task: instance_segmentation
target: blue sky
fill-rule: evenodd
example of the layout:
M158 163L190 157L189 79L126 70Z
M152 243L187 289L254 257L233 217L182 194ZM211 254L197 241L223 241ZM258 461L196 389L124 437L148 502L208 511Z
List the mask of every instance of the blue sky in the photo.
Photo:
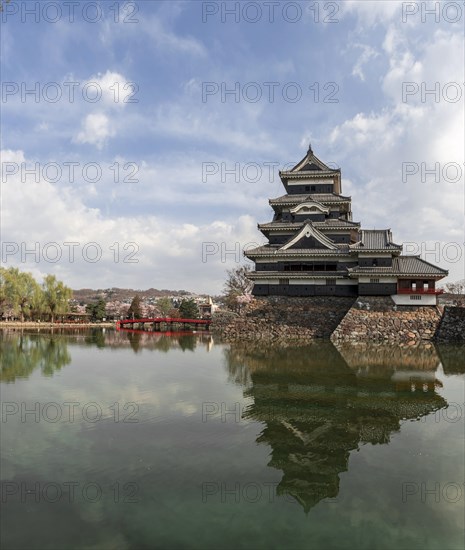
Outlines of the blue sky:
M415 2L210 2L193 1L81 2L76 7L67 2L41 2L32 16L35 2L12 2L5 8L1 25L2 69L2 236L4 265L16 265L39 276L53 272L73 287L181 288L214 294L221 290L226 270L241 260L240 249L263 239L255 224L272 219L268 199L285 193L276 173L279 167L301 160L310 142L321 160L342 167L344 195L352 195L354 218L367 228L392 228L396 242L406 242L406 250L450 270L453 281L464 277L464 5L457 3ZM38 165L38 177L23 171ZM435 167L439 178L424 172ZM239 177L224 171L238 168ZM221 93L236 88L239 95ZM71 162L74 166L74 179L70 182ZM24 91L36 88L37 97ZM439 95L422 93L435 88Z

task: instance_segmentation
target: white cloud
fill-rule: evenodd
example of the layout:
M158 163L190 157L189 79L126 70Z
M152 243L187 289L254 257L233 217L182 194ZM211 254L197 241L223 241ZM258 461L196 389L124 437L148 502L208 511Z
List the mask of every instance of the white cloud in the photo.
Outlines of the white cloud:
M352 71L352 76L359 76L360 80L365 81L365 76L363 72L363 68L371 59L375 58L379 55L374 48L367 45L361 44L354 44L354 47L361 48L362 52L356 62Z
M135 94L134 84L127 80L122 74L108 70L104 74L98 73L98 75L89 79L86 84L89 85L93 84L93 87L101 91L103 103L107 107L123 108L132 100L137 102L137 98Z
M107 139L115 135L115 131L112 127L111 122L107 115L101 112L87 115L82 125L83 129L77 134L76 139L77 143L88 143L97 146L98 149L102 149L105 144Z
M78 191L52 184L42 179L37 183L33 179L24 184L18 173L3 184L2 197L5 208L2 218L2 239L4 243L16 243L19 249L17 253L4 259L6 266L13 265L32 272L37 277L53 272L72 287L100 287L123 286L141 288L151 286L161 288L184 289L213 293L220 292L226 268L243 262L242 249L247 243L257 242L256 220L249 216L241 216L232 223L208 220L201 224L168 221L150 215L140 216L120 216L107 219L99 209L86 207ZM23 151L2 151L2 162L25 162ZM47 261L47 257L54 259L56 246L48 243L57 243L63 255L58 262ZM30 251L36 247L39 257L33 254L21 255L21 247ZM99 250L102 256L98 262L85 261L93 258ZM127 263L134 251L136 263ZM64 243L78 243L75 247Z
M346 0L341 4L342 8L342 16L346 13L355 13L358 17L361 24L368 28L376 24L380 24L384 25L391 20L402 21L402 3L389 0Z
M122 74L108 70L104 74L100 73L84 82L82 86L83 90L89 90L88 94L93 98L97 93L100 98L99 103L99 111L87 114L81 124L82 129L74 138L77 143L87 143L95 146L99 149L102 149L110 138L116 135L116 125L110 117L109 111L113 111L111 117L122 116L115 113L115 110L121 110L130 102L139 100L135 97L137 90L137 86L126 79ZM88 102L87 105L92 105L92 102Z
M254 151L277 151L274 142L270 135L265 130L258 130L255 134L247 128L242 121L256 118L255 110L260 111L261 107L247 103L243 105L244 113L244 119L234 116L235 120L231 120L230 116L222 116L221 110L216 110L207 104L198 104L194 107L190 104L178 102L164 103L158 107L152 126L152 130L159 134L166 134L184 138L194 138L198 140L207 140L214 143L233 146L242 149L248 149Z
M354 219L360 220L365 227L392 227L396 242L416 242L416 252L451 271L451 279L463 278L464 260L452 261L441 252L434 259L427 251L439 247L440 251L447 250L448 243L455 243L463 249L464 191L464 134L463 130L464 110L463 101L455 103L445 100L442 93L443 85L449 82L463 83L463 54L451 56L451 52L460 52L463 39L459 32L446 32L439 28L420 44L416 43L413 30L392 22L387 23L383 47L389 66L381 84L385 100L381 109L371 112L360 112L335 127L330 134L328 141L332 150L338 151L342 166L349 164L352 169L351 180L346 188L353 195ZM443 177L442 170L447 163L455 163L461 167L461 180L454 184ZM441 84L439 98L430 95L422 97L421 88L432 89L437 81ZM403 98L403 86L407 82L418 86L418 94ZM426 171L435 168L439 162L440 182L436 184L434 176L428 175ZM417 166L418 172L410 177L405 174L406 162L412 167Z
M192 36L182 35L178 34L169 28L171 22L157 16L146 14L144 18L139 18L138 25L125 24L115 25L111 25L107 23L102 25L100 31L100 40L107 45L123 36L128 40L134 39L134 35L141 37L152 42L151 47L155 46L154 51L163 52L163 55L170 54L180 54L202 58L207 56L207 51L202 42Z

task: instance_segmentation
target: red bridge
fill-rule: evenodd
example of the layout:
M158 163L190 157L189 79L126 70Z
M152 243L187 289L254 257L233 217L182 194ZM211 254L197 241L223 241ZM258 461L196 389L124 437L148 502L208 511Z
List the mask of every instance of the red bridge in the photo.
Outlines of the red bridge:
M128 319L117 321L116 325L116 329L119 330L123 328L134 328L134 325L138 325L139 328L143 328L145 324L153 325L154 330L161 331L161 325L165 325L170 328L167 330L172 330L173 325L182 325L184 329L198 326L202 326L208 330L211 323L211 319L191 319L175 318L159 317L156 318Z

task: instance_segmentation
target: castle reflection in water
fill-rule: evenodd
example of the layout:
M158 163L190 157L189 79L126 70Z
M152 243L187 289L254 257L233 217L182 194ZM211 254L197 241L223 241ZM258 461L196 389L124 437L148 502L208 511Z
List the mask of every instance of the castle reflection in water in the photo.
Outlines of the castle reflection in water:
M339 491L340 473L347 471L350 453L364 444L387 444L394 433L398 432L403 421L421 419L449 406L440 393L442 375L465 374L464 346L435 347L431 344L407 347L360 344L340 344L336 347L328 341L319 341L305 346L278 348L247 344L224 345L224 359L229 379L242 387L244 396L251 398L252 403L243 413L244 418L258 422L263 426L255 441L270 446L270 458L268 466L282 471L282 478L276 489L278 495L291 497L298 501L306 512L323 499L336 497ZM131 348L136 353L143 349L165 352L175 348L188 353L200 348L210 351L215 344L210 334L143 334L131 331L102 331L48 334L48 338L39 338L35 333L17 332L0 332L0 345L3 360L0 372L0 382L11 383L17 378L26 378L38 367L44 376L49 376L72 361L68 344L116 348Z
M257 439L258 443L267 444L271 449L269 466L284 472L276 491L279 496L289 495L299 502L306 513L322 499L337 497L339 490L339 474L348 470L349 453L365 443L388 444L392 434L399 431L402 421L418 420L441 409L447 408L448 404L438 391L442 384L437 377L442 369L445 374L464 373L463 348L449 347L437 349L432 345L413 347L402 347L363 345L341 345L336 348L329 342L319 342L305 347L283 349L247 348L234 345L226 351L227 363L231 379L244 386L244 394L254 401L244 413L244 417L264 423L264 427Z

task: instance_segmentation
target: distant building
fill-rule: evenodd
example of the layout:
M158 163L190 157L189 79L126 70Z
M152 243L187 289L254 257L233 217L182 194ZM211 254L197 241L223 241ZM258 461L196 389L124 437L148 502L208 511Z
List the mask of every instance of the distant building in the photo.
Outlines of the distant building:
M211 298L212 297L208 297L206 301L198 304L199 312L201 318L211 318L212 315L216 310L218 306L214 304Z
M362 230L359 223L352 220L351 197L341 195L341 169L331 169L315 156L310 145L307 155L291 170L279 172L287 194L269 201L274 211L273 220L269 223L258 224L258 228L268 239L269 243L248 251L244 255L255 262L255 269L249 277L254 281L253 294L257 296L279 295L290 296L337 296L390 295L397 305L435 305L437 296L436 282L446 276L448 272L415 256L402 256L402 245L395 243L390 229L374 230Z

